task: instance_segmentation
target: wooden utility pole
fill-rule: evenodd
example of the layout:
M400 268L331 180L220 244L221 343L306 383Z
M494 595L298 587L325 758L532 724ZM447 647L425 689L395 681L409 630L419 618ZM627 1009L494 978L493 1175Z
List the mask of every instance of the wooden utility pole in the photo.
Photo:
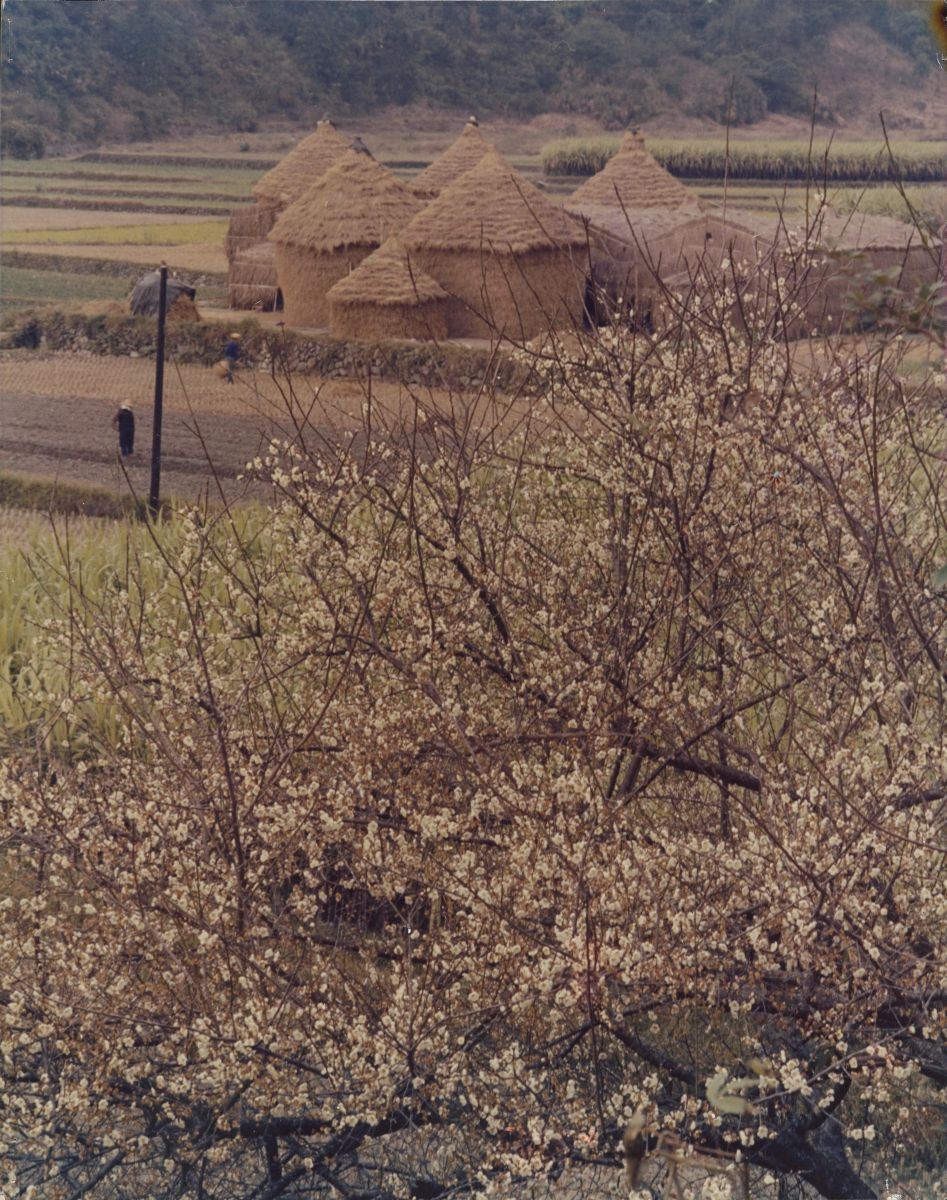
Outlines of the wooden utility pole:
M168 267L163 263L159 268L160 279L156 353L155 385L154 398L149 509L153 519L157 517L159 509L160 487L161 443L164 373L164 355Z

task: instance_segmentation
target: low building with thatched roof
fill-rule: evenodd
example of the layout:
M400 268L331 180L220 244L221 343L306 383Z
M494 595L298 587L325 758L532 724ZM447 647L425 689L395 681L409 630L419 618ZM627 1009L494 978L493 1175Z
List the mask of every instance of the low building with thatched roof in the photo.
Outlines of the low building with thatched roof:
M330 309L330 331L334 336L365 339L404 338L440 341L448 336L448 296L442 287L412 263L408 254L397 238L393 238L371 254L352 272L333 286L328 293Z
M490 151L469 171L450 184L407 225L399 236L414 266L438 282L449 295L448 323L450 335L487 337L499 334L526 341L545 329L582 324L587 270L586 241L582 226L523 178L495 151Z
M329 324L328 290L417 214L424 203L390 172L367 155L350 150L279 217L269 236L276 247L276 269L289 323L319 327Z
M231 265L228 277L228 303L230 308L260 311L277 311L283 308L282 294L278 284L274 244L268 241L262 241L239 254Z
M293 203L319 178L335 165L351 149L351 141L338 132L330 120L321 120L317 125L315 131L303 139L274 167L263 175L252 188L252 193L259 206L281 210Z
M803 213L763 213L734 210L733 217L753 230L761 254L767 253L775 258L793 296L803 311L790 330L793 336L853 326L874 319L873 306L899 295L910 304L922 288L929 288L937 279L939 249L910 224L886 216L854 212L842 215L825 206L812 216L807 229Z
M410 181L409 187L418 195L425 199L433 199L446 187L479 163L486 153L494 149L481 133L476 117L471 115L460 135L448 149Z
M640 317L651 311L664 286L671 277L679 278L698 274L718 276L723 262L748 260L755 264L759 256L756 238L748 228L710 212L695 213L689 208L625 210L593 207L586 218L594 284L594 312L599 321L610 319L615 313L634 308Z
M699 202L696 196L659 164L646 148L643 136L638 133L626 132L618 151L610 158L603 169L585 181L564 203L568 211L586 214L593 208L636 210L656 208L672 209L687 206L699 211Z

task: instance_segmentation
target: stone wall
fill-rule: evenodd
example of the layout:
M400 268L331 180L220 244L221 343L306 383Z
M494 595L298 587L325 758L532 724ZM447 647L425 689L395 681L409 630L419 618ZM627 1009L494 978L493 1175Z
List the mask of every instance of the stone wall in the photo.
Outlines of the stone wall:
M531 386L527 369L508 354L453 344L399 341L366 342L263 328L250 318L228 325L206 322L168 324L166 334L168 359L211 366L221 359L229 330L239 330L244 363L258 369L317 374L329 378L360 377L370 372L378 379L402 380L413 385L470 389L479 385L487 374L502 392ZM149 358L155 356L156 320L113 313L92 315L44 309L22 315L5 331L5 345L68 353Z

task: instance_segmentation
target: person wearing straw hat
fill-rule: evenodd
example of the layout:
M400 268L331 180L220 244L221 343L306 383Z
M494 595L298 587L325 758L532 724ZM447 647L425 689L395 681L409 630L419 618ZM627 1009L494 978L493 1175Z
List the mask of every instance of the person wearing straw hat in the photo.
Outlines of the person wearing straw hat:
M134 450L135 420L131 406L124 402L112 418L112 425L118 429L120 454L123 458L132 455Z
M239 332L231 332L224 351L224 359L227 368L226 379L231 385L234 381L233 374L240 356L241 351L240 346L240 336Z

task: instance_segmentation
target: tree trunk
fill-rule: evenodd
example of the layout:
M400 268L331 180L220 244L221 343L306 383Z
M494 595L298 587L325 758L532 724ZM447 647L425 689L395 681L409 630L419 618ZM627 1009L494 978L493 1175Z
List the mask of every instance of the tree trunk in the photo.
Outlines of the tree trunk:
M812 1135L810 1142L797 1133L783 1133L766 1147L762 1147L752 1156L756 1165L795 1175L828 1200L878 1200L877 1194L853 1169L848 1161L840 1127L835 1119L829 1119Z

